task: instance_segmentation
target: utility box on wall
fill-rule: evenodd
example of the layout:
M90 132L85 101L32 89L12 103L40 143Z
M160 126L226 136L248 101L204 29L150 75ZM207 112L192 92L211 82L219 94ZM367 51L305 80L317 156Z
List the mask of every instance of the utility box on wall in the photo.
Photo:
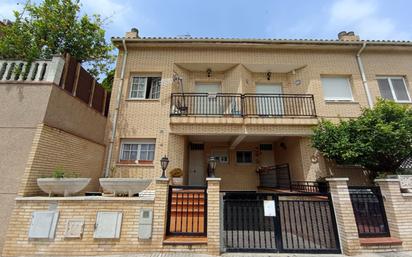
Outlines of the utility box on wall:
M32 218L29 230L29 239L54 239L59 215L59 211L36 211L32 212Z
M139 224L138 233L138 238L141 239L151 239L152 235L153 214L153 209L149 208L142 208L140 212Z

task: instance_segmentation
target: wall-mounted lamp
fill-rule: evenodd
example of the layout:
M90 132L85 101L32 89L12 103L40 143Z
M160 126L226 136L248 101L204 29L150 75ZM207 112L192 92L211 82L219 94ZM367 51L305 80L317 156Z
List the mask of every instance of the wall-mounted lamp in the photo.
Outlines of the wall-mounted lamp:
M215 176L215 170L217 162L216 158L212 156L210 156L208 160L208 164L209 164L210 171L208 175L208 177L210 177L214 178Z
M207 72L207 77L211 77L211 75L212 71L209 67L206 72Z
M287 147L285 143L283 141L282 143L281 141L280 146L283 150L287 150Z
M160 161L162 170L162 173L161 178L166 178L165 171L166 170L169 163L169 158L168 160L167 156L163 156L165 157L162 157Z
M268 72L266 73L267 79L268 80L272 79L271 78L271 72Z

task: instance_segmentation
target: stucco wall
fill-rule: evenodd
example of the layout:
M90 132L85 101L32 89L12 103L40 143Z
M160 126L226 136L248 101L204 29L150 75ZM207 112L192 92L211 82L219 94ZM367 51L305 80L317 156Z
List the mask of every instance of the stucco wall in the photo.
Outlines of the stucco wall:
M91 108L85 103L69 94L65 91L57 87L53 86L43 122L49 126L56 127L76 135L80 136L98 143L104 143L105 128L107 120L105 116Z
M2 249L10 215L12 211L20 182L23 176L25 166L29 155L37 124L43 120L51 90L50 85L40 85L4 84L0 84L0 174L1 178L0 183L0 202L2 207L0 211L0 249Z

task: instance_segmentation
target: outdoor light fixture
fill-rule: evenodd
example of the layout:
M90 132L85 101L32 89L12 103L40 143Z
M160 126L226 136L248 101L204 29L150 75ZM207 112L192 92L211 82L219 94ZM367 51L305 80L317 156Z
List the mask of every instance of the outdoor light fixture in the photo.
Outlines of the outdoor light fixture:
M214 174L217 162L215 157L211 156L210 156L208 160L208 162L210 170L209 177L210 177L214 178L215 176L215 174Z
M206 72L207 72L207 77L211 77L211 75L212 71L209 67Z
M162 174L161 178L166 178L165 171L166 170L169 163L169 160L166 156L165 154L164 158L163 156L160 161L162 170Z
M267 79L268 80L272 79L271 78L271 72L268 72L266 73Z

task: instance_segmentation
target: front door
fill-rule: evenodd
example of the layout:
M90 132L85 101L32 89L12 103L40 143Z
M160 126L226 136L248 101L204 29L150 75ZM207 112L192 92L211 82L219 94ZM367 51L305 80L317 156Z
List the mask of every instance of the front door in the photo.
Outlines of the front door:
M257 93L256 106L257 114L264 116L277 116L282 115L283 111L283 103L281 93L282 95L282 88L280 84L256 84L256 95Z
M205 178L204 155L203 144L191 144L190 146L189 157L189 177L188 179L189 185L194 186L201 186L205 185Z

